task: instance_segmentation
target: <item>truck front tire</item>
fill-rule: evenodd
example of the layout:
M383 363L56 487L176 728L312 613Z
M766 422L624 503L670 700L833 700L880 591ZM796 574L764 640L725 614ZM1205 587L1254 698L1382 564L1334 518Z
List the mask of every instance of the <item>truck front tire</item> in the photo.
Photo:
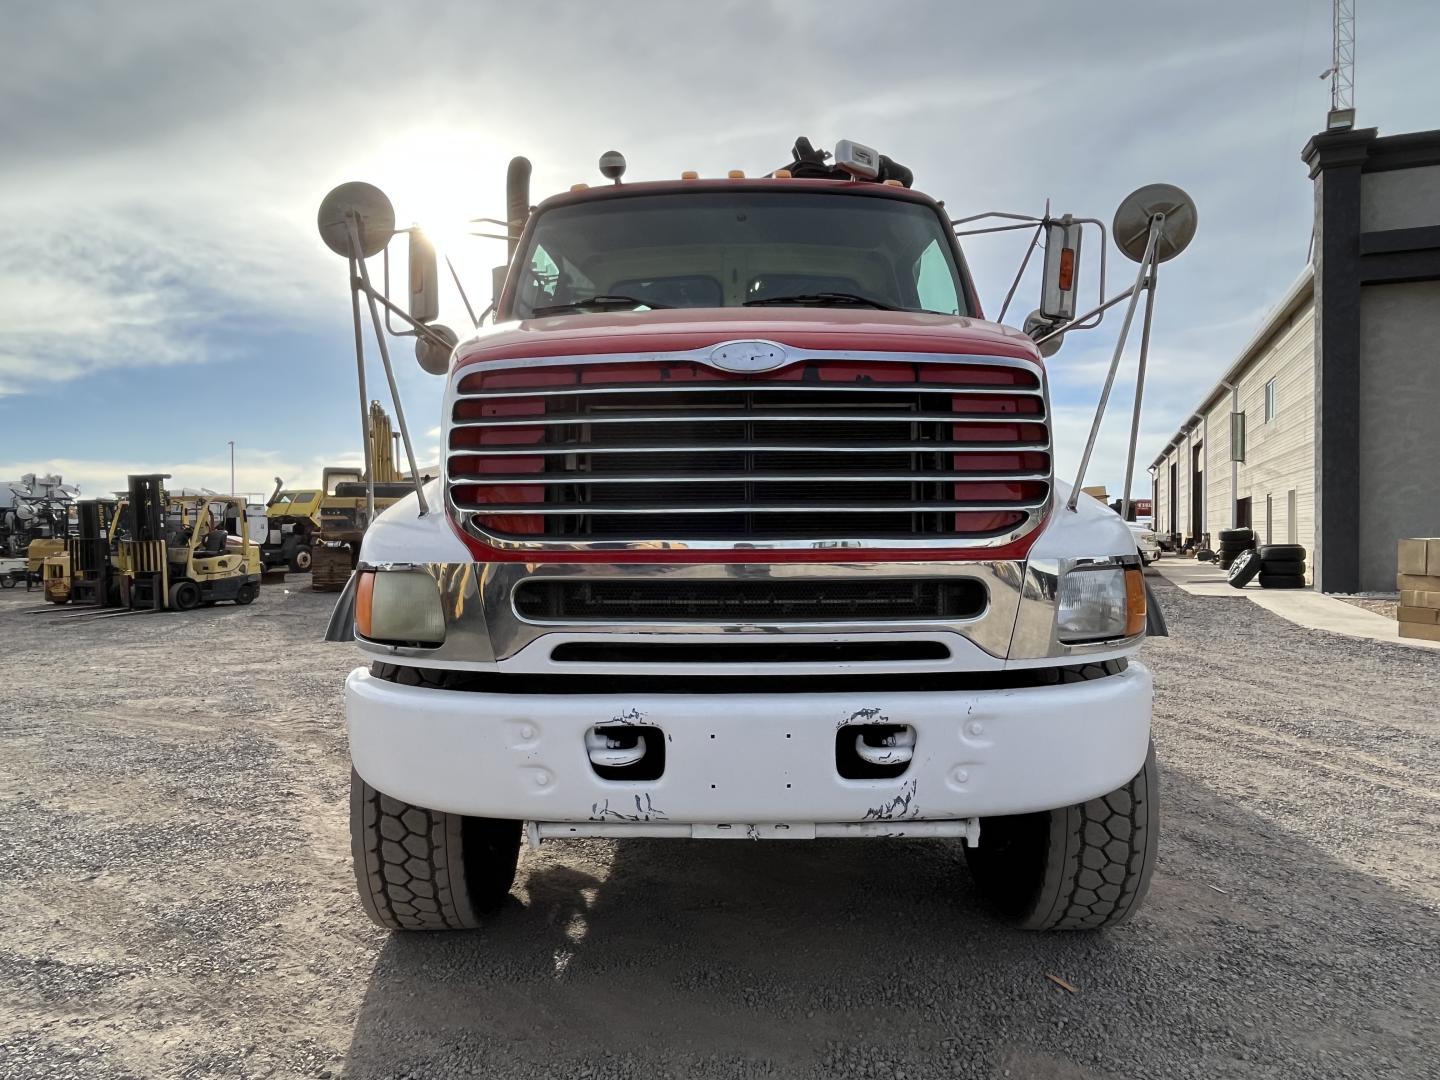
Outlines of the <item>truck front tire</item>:
M374 923L392 930L434 930L478 928L482 914L503 902L514 881L521 839L521 822L467 817L410 805L378 792L352 770L350 823L355 874L361 903Z
M1159 829L1158 772L1152 743L1141 771L1129 783L1110 793L1078 805L1031 814L982 819L979 846L965 850L976 887L1007 921L1024 930L1099 929L1122 923L1137 909L1148 889L1155 863Z

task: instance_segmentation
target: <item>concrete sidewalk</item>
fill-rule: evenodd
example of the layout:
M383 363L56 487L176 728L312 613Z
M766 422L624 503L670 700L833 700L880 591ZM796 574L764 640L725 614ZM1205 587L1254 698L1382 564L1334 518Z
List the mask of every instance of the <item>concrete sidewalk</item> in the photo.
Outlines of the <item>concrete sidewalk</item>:
M1440 642L1399 637L1397 621L1309 589L1262 589L1254 582L1238 591L1227 583L1225 573L1216 564L1198 562L1191 558L1170 558L1166 557L1151 567L1180 589L1197 596L1247 598L1264 608L1302 627L1433 651L1440 650Z

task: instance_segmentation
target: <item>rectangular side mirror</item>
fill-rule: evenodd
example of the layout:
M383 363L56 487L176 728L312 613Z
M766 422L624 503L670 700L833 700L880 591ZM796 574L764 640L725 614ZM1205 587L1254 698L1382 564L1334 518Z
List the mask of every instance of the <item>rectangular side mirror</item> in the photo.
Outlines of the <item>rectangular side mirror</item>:
M1067 216L1050 221L1046 227L1046 250L1041 299L1039 310L1043 319L1056 323L1066 322L1076 317L1082 225Z
M438 318L438 264L434 246L417 227L409 232L409 314L416 322L429 323Z

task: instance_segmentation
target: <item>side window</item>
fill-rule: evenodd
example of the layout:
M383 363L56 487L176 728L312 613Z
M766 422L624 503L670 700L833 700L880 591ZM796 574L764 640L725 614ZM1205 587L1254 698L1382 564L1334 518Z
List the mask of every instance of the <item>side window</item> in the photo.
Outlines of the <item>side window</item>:
M951 314L959 314L955 282L946 258L938 239L932 241L921 254L913 266L915 290L919 306L927 310Z
M521 301L528 309L553 303L560 278L559 267L549 253L544 247L537 245L535 249L524 277L520 283Z

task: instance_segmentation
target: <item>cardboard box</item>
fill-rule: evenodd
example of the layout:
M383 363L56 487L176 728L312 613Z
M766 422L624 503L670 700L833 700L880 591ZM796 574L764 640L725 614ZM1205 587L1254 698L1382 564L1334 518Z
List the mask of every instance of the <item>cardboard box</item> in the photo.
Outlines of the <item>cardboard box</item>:
M1432 576L1440 575L1440 538L1426 538L1427 550L1427 567L1426 574Z
M1427 625L1434 625L1440 622L1440 609L1425 607L1408 607L1403 605L1398 608L1397 618L1399 622Z
M1398 547L1398 570L1401 574L1425 576L1431 573L1427 568L1429 564L1427 554L1428 538L1408 538L1399 540ZM1437 564L1435 572L1440 572L1440 564Z
M1429 576L1400 573L1397 577L1397 591L1407 591L1440 592L1440 576Z
M1405 607L1428 608L1440 608L1440 592L1416 590L1405 590L1400 593L1400 606Z
M1398 627L1400 637L1436 641L1440 641L1440 624L1433 625L1405 622L1399 622Z

